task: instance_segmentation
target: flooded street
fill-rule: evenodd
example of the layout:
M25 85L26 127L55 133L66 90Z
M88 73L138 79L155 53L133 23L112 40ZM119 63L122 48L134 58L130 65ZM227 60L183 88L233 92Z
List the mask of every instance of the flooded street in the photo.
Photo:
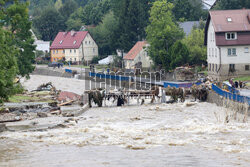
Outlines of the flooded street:
M66 128L52 129L44 131L35 131L4 132L0 134L0 166L246 166L250 166L250 134L249 121L243 124L243 116L212 104L206 103L199 103L191 107L187 107L181 103L176 104L166 104L135 106L94 108L90 109L81 116L77 122L72 122L70 127Z

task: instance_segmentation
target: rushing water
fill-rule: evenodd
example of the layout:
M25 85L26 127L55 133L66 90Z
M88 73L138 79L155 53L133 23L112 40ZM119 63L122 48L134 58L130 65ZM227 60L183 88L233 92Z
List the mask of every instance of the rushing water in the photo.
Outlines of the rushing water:
M249 123L243 116L209 103L201 103L187 108L184 104L131 106L125 107L99 108L93 108L89 110L80 117L78 122L72 122L70 128L58 129L52 129L41 132L5 132L0 135L0 166L250 166L250 134Z

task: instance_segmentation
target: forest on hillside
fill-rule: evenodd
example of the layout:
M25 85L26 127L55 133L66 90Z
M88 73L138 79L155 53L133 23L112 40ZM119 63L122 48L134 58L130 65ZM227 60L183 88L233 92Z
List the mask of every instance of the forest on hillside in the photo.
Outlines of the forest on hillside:
M32 18L33 24L33 29L38 38L48 41L52 41L58 32L59 31L79 30L83 25L88 27L92 35L96 40L99 46L101 55L106 55L111 54L118 48L122 50L127 51L134 45L136 41L141 40L146 38L145 28L149 23L149 14L152 3L157 0L29 0L30 4L29 9L29 13ZM172 10L175 21L191 21L206 20L207 14L208 11L204 10L201 0L167 0L175 5ZM242 8L244 7L249 8L250 0L218 0L215 9L229 9Z

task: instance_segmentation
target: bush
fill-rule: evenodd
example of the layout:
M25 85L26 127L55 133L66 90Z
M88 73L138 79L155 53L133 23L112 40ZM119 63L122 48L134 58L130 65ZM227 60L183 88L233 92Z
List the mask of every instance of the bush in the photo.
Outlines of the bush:
M92 59L91 63L94 64L98 64L98 61L102 59L100 58L102 57L96 56Z

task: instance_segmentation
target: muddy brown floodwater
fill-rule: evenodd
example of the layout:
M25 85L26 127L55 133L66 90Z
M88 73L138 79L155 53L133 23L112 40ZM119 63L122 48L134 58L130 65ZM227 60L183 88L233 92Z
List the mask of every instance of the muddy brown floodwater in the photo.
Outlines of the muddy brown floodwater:
M114 107L92 108L79 117L79 122L72 122L71 126L67 128L52 129L44 131L30 131L4 132L0 134L0 166L22 166L20 167L33 166L39 167L48 166L88 166L92 167L107 166L118 167L116 166L147 167L155 166L160 167L171 166L169 167L182 166L229 166L239 166L250 167L250 134L249 121L243 122L244 116L226 109L207 103L198 103L194 106L188 107L181 103L177 104L164 104L136 106Z

